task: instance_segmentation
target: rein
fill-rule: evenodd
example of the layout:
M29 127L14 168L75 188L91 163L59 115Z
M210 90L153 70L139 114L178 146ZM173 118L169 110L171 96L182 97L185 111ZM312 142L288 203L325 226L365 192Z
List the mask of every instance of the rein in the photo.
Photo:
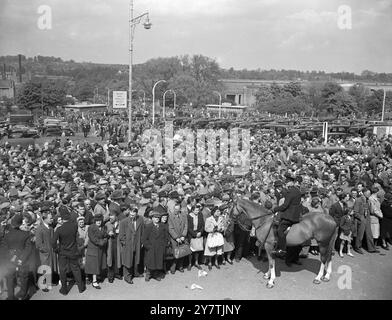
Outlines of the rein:
M269 212L265 214L251 218L249 217L247 213L243 210L240 211L238 208L237 203L233 206L233 210L235 206L238 213L239 213L238 217L242 214L246 214L248 219L251 221L257 220L265 217L274 214L273 212ZM236 221L241 228L242 229L245 231L251 231L252 228L249 229L238 221ZM255 231L256 231L263 226L263 224L262 222L259 226L255 227Z

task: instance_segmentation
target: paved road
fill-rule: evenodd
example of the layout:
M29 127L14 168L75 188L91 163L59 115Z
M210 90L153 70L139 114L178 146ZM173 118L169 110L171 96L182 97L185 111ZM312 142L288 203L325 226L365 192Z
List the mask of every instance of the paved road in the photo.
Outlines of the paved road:
M267 263L259 261L255 258L230 265L223 266L220 271L214 268L206 277L198 278L197 269L167 276L163 281L159 282L152 280L146 284L144 278L135 279L133 286L118 280L111 284L105 280L100 291L89 286L83 294L79 294L75 285L67 297L62 296L56 287L49 293L38 292L33 296L33 300L46 300L97 299L114 299L118 300L131 299L164 299L170 300L183 299L187 300L196 299L205 300L211 299L222 300L237 299L241 300L256 299L330 299L334 300L351 299L392 299L392 251L387 251L382 250L380 254L371 254L357 255L353 258L334 256L332 278L330 282L314 285L312 281L318 271L320 261L312 256L307 259L301 259L303 265L289 268L279 259L277 265L278 270L275 289L266 289L266 280L262 279L263 272L267 270ZM339 289L338 282L343 270L352 270L352 284L351 289ZM191 290L190 286L194 283L200 285L204 290Z

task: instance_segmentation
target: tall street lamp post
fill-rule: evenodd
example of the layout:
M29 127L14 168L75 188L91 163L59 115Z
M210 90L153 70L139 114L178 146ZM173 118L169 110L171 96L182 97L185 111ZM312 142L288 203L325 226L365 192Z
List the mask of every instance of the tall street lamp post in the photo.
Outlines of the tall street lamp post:
M152 118L152 123L154 126L155 120L155 89L158 84L162 82L167 82L164 80L160 80L156 82L153 87L152 92L153 99L152 104L153 102Z
M212 91L215 93L219 95L219 118L221 118L221 113L222 99L221 94L217 91Z
M384 121L385 109L386 93L386 91L384 87L383 89L383 97L382 112L381 119L382 123ZM371 89L371 91L376 92L376 90L375 89Z
M128 139L129 143L132 138L132 76L133 54L133 44L134 32L137 24L139 24L142 20L142 18L145 18L144 27L146 29L150 29L152 24L149 21L149 13L147 12L134 18L133 15L133 0L130 0L129 22L130 26L129 37L129 92L129 107L128 114L129 118Z

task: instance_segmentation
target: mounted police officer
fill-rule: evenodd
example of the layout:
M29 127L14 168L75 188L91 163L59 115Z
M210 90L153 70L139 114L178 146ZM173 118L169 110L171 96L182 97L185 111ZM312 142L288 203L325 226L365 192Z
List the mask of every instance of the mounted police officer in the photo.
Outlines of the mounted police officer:
M299 222L303 209L301 202L301 193L299 188L295 184L295 178L287 173L286 176L286 190L283 190L282 184L275 185L276 189L283 194L284 200L283 204L273 208L273 213L280 212L280 220L277 232L278 234L278 241L276 254L281 257L285 254L287 229L293 225ZM286 264L290 264L291 262L299 264L298 259L293 259L293 261L289 261L289 253L286 257Z

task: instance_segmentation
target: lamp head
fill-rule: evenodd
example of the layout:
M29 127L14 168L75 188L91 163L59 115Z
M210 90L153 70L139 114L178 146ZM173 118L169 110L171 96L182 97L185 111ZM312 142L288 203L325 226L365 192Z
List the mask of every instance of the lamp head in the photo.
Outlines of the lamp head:
M150 29L152 25L149 20L148 17L146 21L144 24L143 23L145 29Z

